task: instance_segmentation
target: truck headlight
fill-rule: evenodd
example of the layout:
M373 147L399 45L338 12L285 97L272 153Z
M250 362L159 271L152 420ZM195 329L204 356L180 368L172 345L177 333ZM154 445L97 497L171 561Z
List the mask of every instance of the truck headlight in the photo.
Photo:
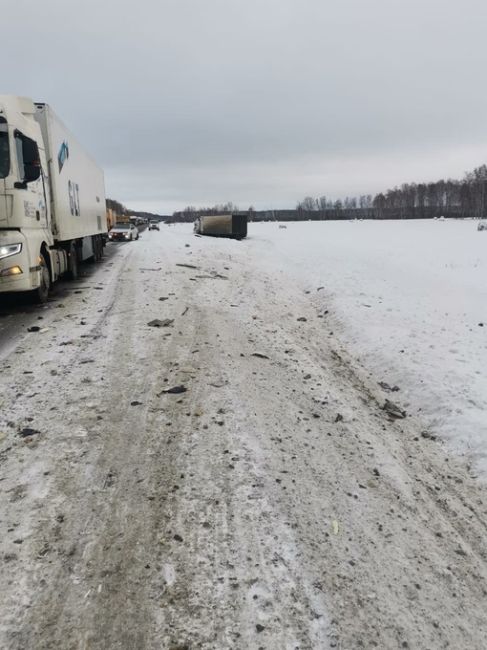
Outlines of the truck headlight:
M0 245L0 259L3 259L19 253L21 252L22 248L22 243L15 244Z
M15 275L19 275L23 273L22 269L18 266L14 266L1 270L0 271L0 277L5 277Z

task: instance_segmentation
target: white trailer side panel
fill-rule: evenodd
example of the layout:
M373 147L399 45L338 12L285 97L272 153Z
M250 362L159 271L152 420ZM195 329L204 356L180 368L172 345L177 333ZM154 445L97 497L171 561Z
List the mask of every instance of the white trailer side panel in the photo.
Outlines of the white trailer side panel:
M37 111L35 117L40 125L46 148L51 191L51 204L55 239L60 242L71 240L107 232L104 179L103 172L83 149L57 116L47 104L36 104Z

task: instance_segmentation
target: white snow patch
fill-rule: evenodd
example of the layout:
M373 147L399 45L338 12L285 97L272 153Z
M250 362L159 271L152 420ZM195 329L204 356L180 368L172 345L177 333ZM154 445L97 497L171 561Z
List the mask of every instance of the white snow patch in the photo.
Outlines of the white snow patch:
M315 294L323 309L329 309L332 315L332 327L324 321L324 334L340 325L339 335L352 353L371 371L377 380L401 387L393 397L408 407L408 412L422 414L426 425L449 441L452 447L475 463L478 470L487 476L487 291L487 247L472 221L447 221L440 223L429 220L384 222L309 222L288 224L287 230L279 230L275 224L251 225L249 245L254 263L266 262L266 266L293 276ZM325 286L324 290L316 293L318 286Z
M249 223L249 238L240 243L229 240L202 238L192 240L192 247L210 249L222 260L227 255L242 262L256 273L260 270L282 278L284 294L286 282L296 283L306 290L321 312L330 311L322 320L324 338L331 331L370 372L374 380L400 386L400 391L391 398L406 408L409 413L422 417L425 427L447 440L451 448L462 454L487 478L487 284L487 249L485 238L477 232L477 223L470 220L407 220L399 221L289 222L285 230L276 223ZM190 226L182 225L171 229L171 235L189 241Z
M176 579L176 572L172 564L164 564L162 568L163 577L166 584L170 587L175 583Z

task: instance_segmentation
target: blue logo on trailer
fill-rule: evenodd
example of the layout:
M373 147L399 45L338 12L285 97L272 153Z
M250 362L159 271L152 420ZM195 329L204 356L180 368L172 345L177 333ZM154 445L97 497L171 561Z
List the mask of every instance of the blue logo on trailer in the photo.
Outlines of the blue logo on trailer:
M66 161L69 157L69 149L67 141L64 141L61 146L58 155L58 159L59 173L60 173Z

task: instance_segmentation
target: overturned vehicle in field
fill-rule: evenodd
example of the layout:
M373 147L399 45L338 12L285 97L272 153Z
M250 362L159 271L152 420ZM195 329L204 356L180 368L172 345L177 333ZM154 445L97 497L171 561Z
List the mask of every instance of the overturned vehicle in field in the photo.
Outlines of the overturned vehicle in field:
M247 214L228 214L206 215L199 216L194 223L194 230L195 234L229 238L242 239L247 236Z

